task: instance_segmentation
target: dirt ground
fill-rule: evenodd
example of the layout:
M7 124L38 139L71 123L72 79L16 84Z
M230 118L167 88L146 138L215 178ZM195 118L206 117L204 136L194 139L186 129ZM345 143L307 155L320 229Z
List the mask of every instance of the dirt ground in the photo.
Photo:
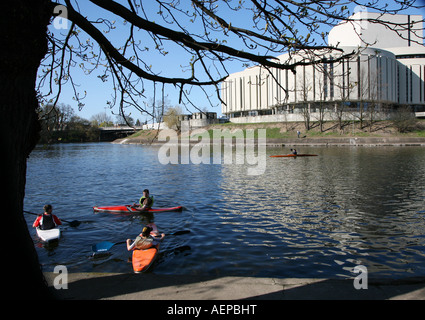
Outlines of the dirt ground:
M298 137L297 131L300 131L300 137L317 138L339 138L362 137L405 138L410 137L421 138L425 138L425 119L419 119L411 125L411 132L400 133L392 121L379 121L375 122L371 125L367 122L344 122L341 128L337 122L324 122L321 127L319 123L313 121L310 125L310 130L306 130L304 122L270 123L259 123L239 124L231 123L210 125L196 130L191 130L190 134L192 135L205 130L212 130L216 129L229 131L251 129L267 129L267 139L289 139ZM158 142L158 138L159 130L141 130L126 138L115 141L117 143L133 143L148 144Z

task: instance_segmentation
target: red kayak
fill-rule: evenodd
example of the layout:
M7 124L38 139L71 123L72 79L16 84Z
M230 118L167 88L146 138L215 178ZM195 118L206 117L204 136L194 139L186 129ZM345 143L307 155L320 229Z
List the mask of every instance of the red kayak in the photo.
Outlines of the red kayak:
M150 248L142 250L134 250L132 256L132 261L133 269L135 273L139 273L147 271L151 265L152 265L156 258L159 251L159 243L157 246Z
M138 209L138 207L134 207L131 205L121 205L117 206L96 206L92 208L96 212L120 213L146 213L167 212L178 211L182 211L182 206L179 206L167 208L151 208L143 210Z
M319 156L316 154L288 154L286 155L272 155L269 157L298 157L315 156Z

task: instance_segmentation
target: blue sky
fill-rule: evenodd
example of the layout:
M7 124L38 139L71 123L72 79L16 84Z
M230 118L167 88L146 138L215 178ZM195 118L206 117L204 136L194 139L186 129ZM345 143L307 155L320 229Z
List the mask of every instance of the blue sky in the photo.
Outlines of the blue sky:
M78 111L77 102L72 98L74 93L72 87L68 84L63 87L59 103L69 104L75 111L78 116L88 119L93 115L98 113L105 112L111 115L111 111L118 114L118 108L117 104L112 110L108 107L107 101L112 101L113 86L111 81L103 82L96 76L104 73L100 70L90 75L85 75L79 67L74 67L72 71L74 82L79 85L79 90L83 95L86 90L87 95L83 102L85 104L81 111ZM164 75L168 75L181 76L182 70L180 64L188 61L184 60L182 63L183 52L179 49L173 48L165 58L155 52L155 50L149 50L146 55L146 58L156 72L160 72ZM83 15L87 14L91 17L101 18L109 18L111 21L116 20L115 24L116 28L108 36L114 44L121 45L125 42L127 34L121 18L112 15L108 12L98 8L88 3L88 1L79 1ZM212 108L201 89L193 88L190 94L191 100L201 109L207 109L221 115L221 107L215 93L215 89L212 87L205 89L211 97L211 103L216 106ZM250 28L249 22L253 20L246 16L232 13L231 18L227 18L233 25L245 28ZM166 85L165 92L169 104L172 106L178 105L178 101L179 91L171 85ZM154 98L153 84L148 81L144 81L145 98L140 98L139 103L147 102ZM241 61L235 61L226 65L226 68L229 73L240 71L244 69ZM133 108L129 108L125 110L135 119L146 120L150 121L150 118ZM156 84L156 100L161 99L162 89L162 84ZM52 25L49 29L58 36L60 32L65 35L67 30L58 30ZM402 13L407 14L425 14L422 12L416 12L419 10L410 10ZM182 108L184 113L195 112L195 108L188 106L189 111ZM83 33L79 39L85 40L89 37ZM229 39L227 45L232 45L229 40L236 41L236 39ZM349 8L350 12L354 12L354 6ZM156 4L154 0L147 3ZM328 28L323 30L325 32L331 30ZM147 8L155 10L157 7ZM151 45L148 41L146 45Z

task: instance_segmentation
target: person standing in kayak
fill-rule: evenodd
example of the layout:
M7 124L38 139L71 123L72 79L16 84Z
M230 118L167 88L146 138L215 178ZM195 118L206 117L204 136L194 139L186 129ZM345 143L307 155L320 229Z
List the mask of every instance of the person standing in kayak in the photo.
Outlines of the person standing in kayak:
M52 214L52 205L48 204L44 206L44 213L36 218L36 219L33 224L33 227L38 227L42 230L49 230L54 228L57 226L62 224L58 217L57 216Z
M143 228L142 233L137 236L133 243L131 243L131 239L127 239L126 244L127 242L127 251L136 250L141 250L150 248L155 246L161 242L165 236L165 234L160 235L157 228L155 224L152 223L147 225Z
M149 195L149 191L148 189L144 189L143 192L143 194L139 201L140 208L139 206L138 210L144 210L148 209L152 207L154 201L153 196L151 196Z

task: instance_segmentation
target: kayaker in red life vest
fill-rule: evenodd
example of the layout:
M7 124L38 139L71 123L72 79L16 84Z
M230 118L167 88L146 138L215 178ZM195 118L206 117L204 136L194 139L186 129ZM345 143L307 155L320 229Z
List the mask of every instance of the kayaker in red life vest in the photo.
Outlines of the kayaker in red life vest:
M166 234L159 234L156 224L150 223L143 228L142 233L138 235L131 245L131 239L127 239L126 244L127 242L127 251L136 250L141 250L150 248L155 246L162 241Z
M149 195L149 191L148 189L144 189L143 192L143 194L139 201L139 204L133 204L133 208L134 207L141 211L148 209L152 207L154 201L153 196L151 196Z
M49 230L54 228L59 225L63 225L57 216L52 214L52 205L48 204L44 206L44 213L36 218L36 219L33 224L33 227L38 227L42 230Z

